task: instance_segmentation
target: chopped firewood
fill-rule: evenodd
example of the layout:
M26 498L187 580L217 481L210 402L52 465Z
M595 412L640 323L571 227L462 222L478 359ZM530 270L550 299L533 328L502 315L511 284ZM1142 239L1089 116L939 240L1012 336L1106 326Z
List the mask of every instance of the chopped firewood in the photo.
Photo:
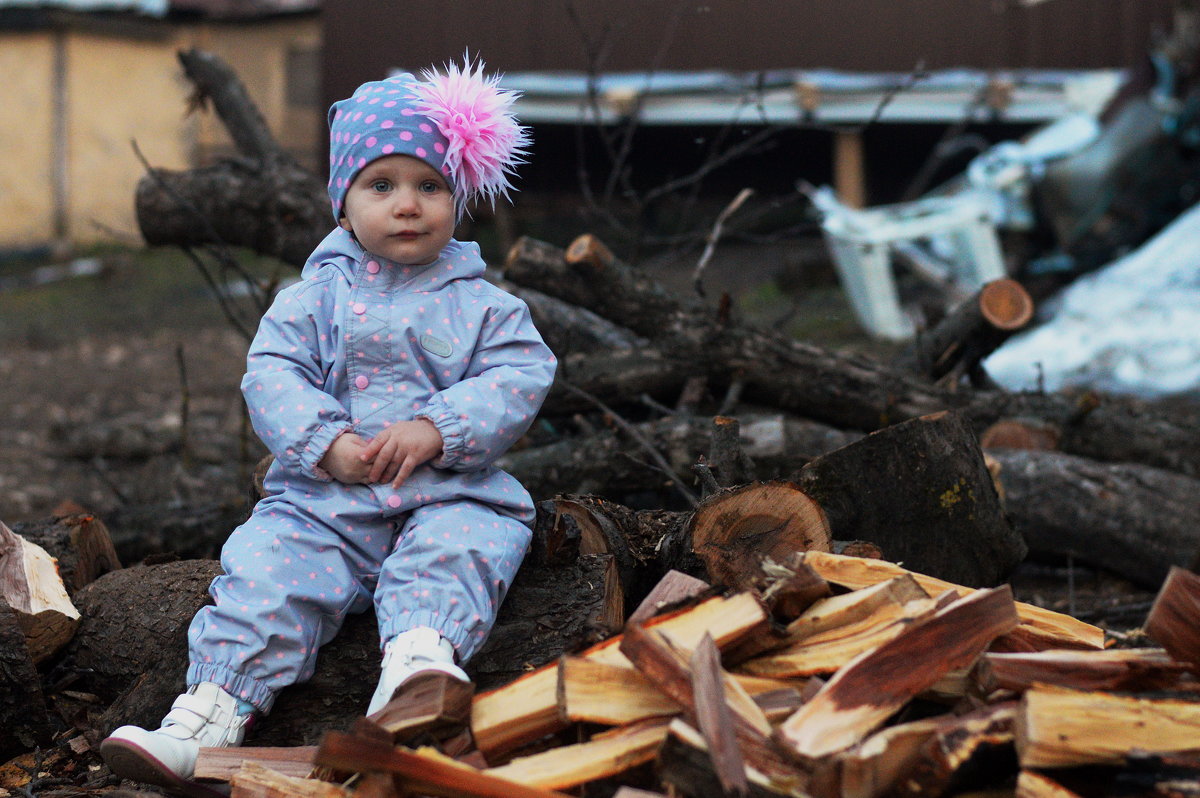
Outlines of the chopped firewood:
M1134 754L1200 753L1200 702L1194 698L1154 698L1116 695L1097 691L1083 691L1051 686L1035 686L1023 694L1017 725L1017 748L1022 768L1055 768L1091 764L1120 764Z
M945 716L949 722L923 745L913 768L897 787L895 794L929 798L969 788L984 788L1003 783L1015 767L1014 727L1017 710L1015 703L986 707L969 715L959 717Z
M54 559L41 547L17 535L0 521L0 600L12 608L24 633L30 657L35 664L41 663L53 655L69 641L74 634L80 619L80 613L73 604L58 573Z
M706 634L712 637L723 652L734 647L744 639L761 633L769 626L765 610L757 597L747 591L734 594L706 599L693 606L688 606L656 616L645 622L644 626L661 634L679 649L691 653ZM620 649L623 636L617 636L596 645L582 655L591 659L625 665L631 664Z
M633 667L594 660L580 656L564 656L558 664L558 701L561 712L570 722L586 722L610 725L621 725L656 716L678 714L681 710L680 705L666 696ZM733 679L762 707L764 702L776 712L790 704L794 710L799 701L795 683L740 674L732 674Z
M689 655L656 630L634 625L628 628L622 637L621 649L647 678L683 707L685 717L694 723L698 717L697 706ZM792 768L769 738L772 728L764 713L728 674L722 671L721 676L734 734L746 764L763 772L772 774L792 772Z
M663 609L673 604L699 595L710 588L709 584L695 577L672 568L661 578L627 619L625 623L640 623L655 615Z
M796 642L786 647L755 658L742 665L740 669L750 674L784 678L832 673L863 652L873 649L900 635L909 627L931 616L938 608L938 599L928 597L912 582L913 587L921 593L921 597L903 602L878 603L872 612L864 617L800 637ZM860 592L867 593L870 589L845 595L853 596Z
M887 606L898 607L911 601L931 597L910 573L902 573L896 577L847 593L820 600L788 625L786 633L790 640L799 641L869 618L881 608ZM811 566L801 563L811 571Z
M673 715L681 711L680 705L662 692L636 669L575 656L563 658L558 665L559 688L559 704L567 719L573 722L583 721L611 725L620 725L656 716Z
M1192 664L1200 664L1200 576L1179 567L1173 567L1157 595L1144 627L1147 634L1165 648L1175 659Z
M100 576L122 567L110 534L104 523L92 514L81 513L65 516L59 516L43 521L16 524L13 531L25 540L43 548L55 559L59 573L67 590L71 595Z
M722 789L726 794L744 795L748 789L744 763L735 732L732 712L727 702L724 686L725 673L720 666L720 654L711 638L706 636L693 653L689 663L691 671L695 718L710 753Z
M247 760L229 779L231 785L230 798L327 798L345 798L360 795L357 791L335 784L302 776L290 775L265 766L258 761Z
M1083 798L1079 794L1065 787L1045 774L1030 770L1021 770L1018 775L1015 798Z
M1003 745L1008 745L1010 760L1016 702L982 708L963 716L941 715L888 727L870 736L859 745L821 762L813 776L813 793L824 798L874 798L878 796L911 793L922 788L930 795L938 794L936 780L944 787L950 776L964 764L978 746L996 743L998 731Z
M195 768L194 778L199 781L230 782L237 771L244 766L257 765L288 777L303 778L310 776L313 771L317 746L277 747L263 747L245 746L218 748L205 747L200 749Z
M695 720L695 694L690 663L690 654L674 645L670 639L657 630L638 625L629 626L621 639L621 651L648 680L684 708L685 714ZM731 713L732 722L737 730L764 737L770 733L771 727L764 714L731 677L724 673L722 677L730 692L725 697ZM702 640L695 648L704 644Z
M472 703L471 730L477 746L490 762L495 757L531 741L564 728L568 722L560 713L557 696L558 682L557 664L543 667L500 688L476 695Z
M678 717L668 726L668 733L659 751L657 769L662 779L681 794L698 798L728 798L717 777L710 753L700 732ZM807 796L808 776L800 769L780 770L766 773L749 764L745 770L749 797L754 798L778 798L782 796Z
M831 542L829 524L820 505L798 487L789 483L755 483L715 494L702 502L692 515L687 528L692 550L704 564L711 583L747 590L764 579L762 560L767 557L780 562L797 551L816 550L829 551Z
M627 786L622 786L614 793L613 798L666 798L662 794Z
M660 718L624 726L607 733L595 735L587 742L553 748L540 753L516 758L502 766L485 770L485 774L522 784L547 789L567 789L599 779L618 775L653 759L666 734L669 720Z
M340 732L327 732L318 749L315 764L351 773L380 772L394 774L407 792L444 798L566 798L565 794L508 780L454 761L431 749L410 750Z
M985 653L973 670L971 677L984 695L998 690L1024 691L1039 683L1083 690L1159 690L1178 686L1190 666L1174 660L1160 649L1112 649L1101 651L1080 651L1066 650L1016 653Z
M828 582L809 566L793 558L788 566L778 566L764 561L764 566L772 580L762 592L762 599L767 606L773 619L779 622L789 624L812 607L814 603L831 595L832 591ZM782 572L777 577L772 571L776 567Z
M980 590L948 603L924 622L915 624L903 634L863 654L840 669L814 697L778 728L779 737L804 759L811 760L849 748L869 734L910 699L933 686L942 675L972 663L995 638L1017 626L1018 620L1009 586Z
M806 552L802 560L831 582L854 590L908 573L933 597L951 589L961 596L972 589L912 571L882 560L852 557L819 552ZM1018 601L1016 607L1021 623L1015 633L1020 634L1020 641L1026 644L1015 650L1037 650L1055 648L1104 649L1104 630L1070 616Z
M471 728L477 747L490 759L514 748L560 729L567 723L558 706L558 665L548 665L503 687L477 695L472 704ZM757 599L749 593L737 593L730 596L717 596L653 617L645 625L660 631L677 646L690 652L706 633L711 634L723 650L766 628L767 620L765 611ZM601 642L580 655L599 663L631 668L631 664L620 651L621 636Z
M437 671L415 675L401 685L393 699L369 718L390 734L393 742L406 742L423 732L447 736L469 725L474 685Z
M843 539L865 538L881 547L887 557L919 572L972 587L998 585L1024 558L1028 549L1021 535L1008 522L973 430L961 413L943 411L892 425L809 462L800 470L797 481L800 488L819 503L827 515L833 537Z

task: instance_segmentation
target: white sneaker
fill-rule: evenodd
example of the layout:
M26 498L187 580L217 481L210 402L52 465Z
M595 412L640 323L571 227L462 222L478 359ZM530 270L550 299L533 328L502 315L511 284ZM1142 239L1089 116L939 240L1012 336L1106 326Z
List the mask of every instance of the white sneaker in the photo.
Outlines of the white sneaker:
M410 677L419 672L441 671L464 682L471 681L464 670L454 663L454 647L435 630L428 627L417 627L395 637L385 645L379 684L368 706L367 715L373 715L380 710L392 699L398 688Z
M215 683L205 682L190 687L188 693L178 696L158 730L150 731L134 726L124 726L117 729L100 744L100 753L111 770L119 776L141 783L155 784L191 794L207 794L206 790L197 791L191 782L200 747L226 747L240 745L253 713L238 714L238 700Z

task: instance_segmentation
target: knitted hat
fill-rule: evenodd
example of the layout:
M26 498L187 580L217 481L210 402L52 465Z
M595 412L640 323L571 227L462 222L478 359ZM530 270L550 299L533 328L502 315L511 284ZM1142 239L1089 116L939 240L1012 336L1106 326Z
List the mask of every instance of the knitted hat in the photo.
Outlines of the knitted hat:
M518 94L498 87L499 76L483 76L483 63L472 64L466 55L462 67L448 63L442 71L424 70L420 80L408 73L362 84L350 98L333 103L327 115L331 134L329 194L335 219L340 219L345 194L357 174L370 162L390 154L403 154L419 158L445 176L453 192L457 216L461 218L470 199L479 198L494 204L496 196L508 198L511 187L508 177L524 159L530 140L528 129L518 124L510 109Z

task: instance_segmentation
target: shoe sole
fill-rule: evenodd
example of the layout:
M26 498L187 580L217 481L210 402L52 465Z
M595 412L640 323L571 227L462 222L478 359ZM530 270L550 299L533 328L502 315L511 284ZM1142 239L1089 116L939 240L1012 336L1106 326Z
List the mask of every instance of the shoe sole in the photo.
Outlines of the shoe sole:
M175 794L196 798L227 798L229 793L197 782L183 779L148 751L140 746L125 740L106 740L100 744L100 754L111 771L118 776L135 782L160 786Z

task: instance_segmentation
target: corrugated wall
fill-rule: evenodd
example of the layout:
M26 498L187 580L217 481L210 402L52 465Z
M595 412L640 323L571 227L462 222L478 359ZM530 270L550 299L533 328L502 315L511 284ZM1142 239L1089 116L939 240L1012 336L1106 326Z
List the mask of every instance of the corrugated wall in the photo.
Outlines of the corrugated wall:
M497 70L585 70L593 64L603 71L667 69L712 69L829 68L872 71L906 71L919 64L931 69L965 66L981 68L1080 68L1128 66L1144 54L1156 32L1169 29L1171 0L1050 0L1028 8L1012 0L606 0L479 0L339 0L325 9L325 95L327 102L346 95L358 84L397 66L419 67L449 59L471 48Z

